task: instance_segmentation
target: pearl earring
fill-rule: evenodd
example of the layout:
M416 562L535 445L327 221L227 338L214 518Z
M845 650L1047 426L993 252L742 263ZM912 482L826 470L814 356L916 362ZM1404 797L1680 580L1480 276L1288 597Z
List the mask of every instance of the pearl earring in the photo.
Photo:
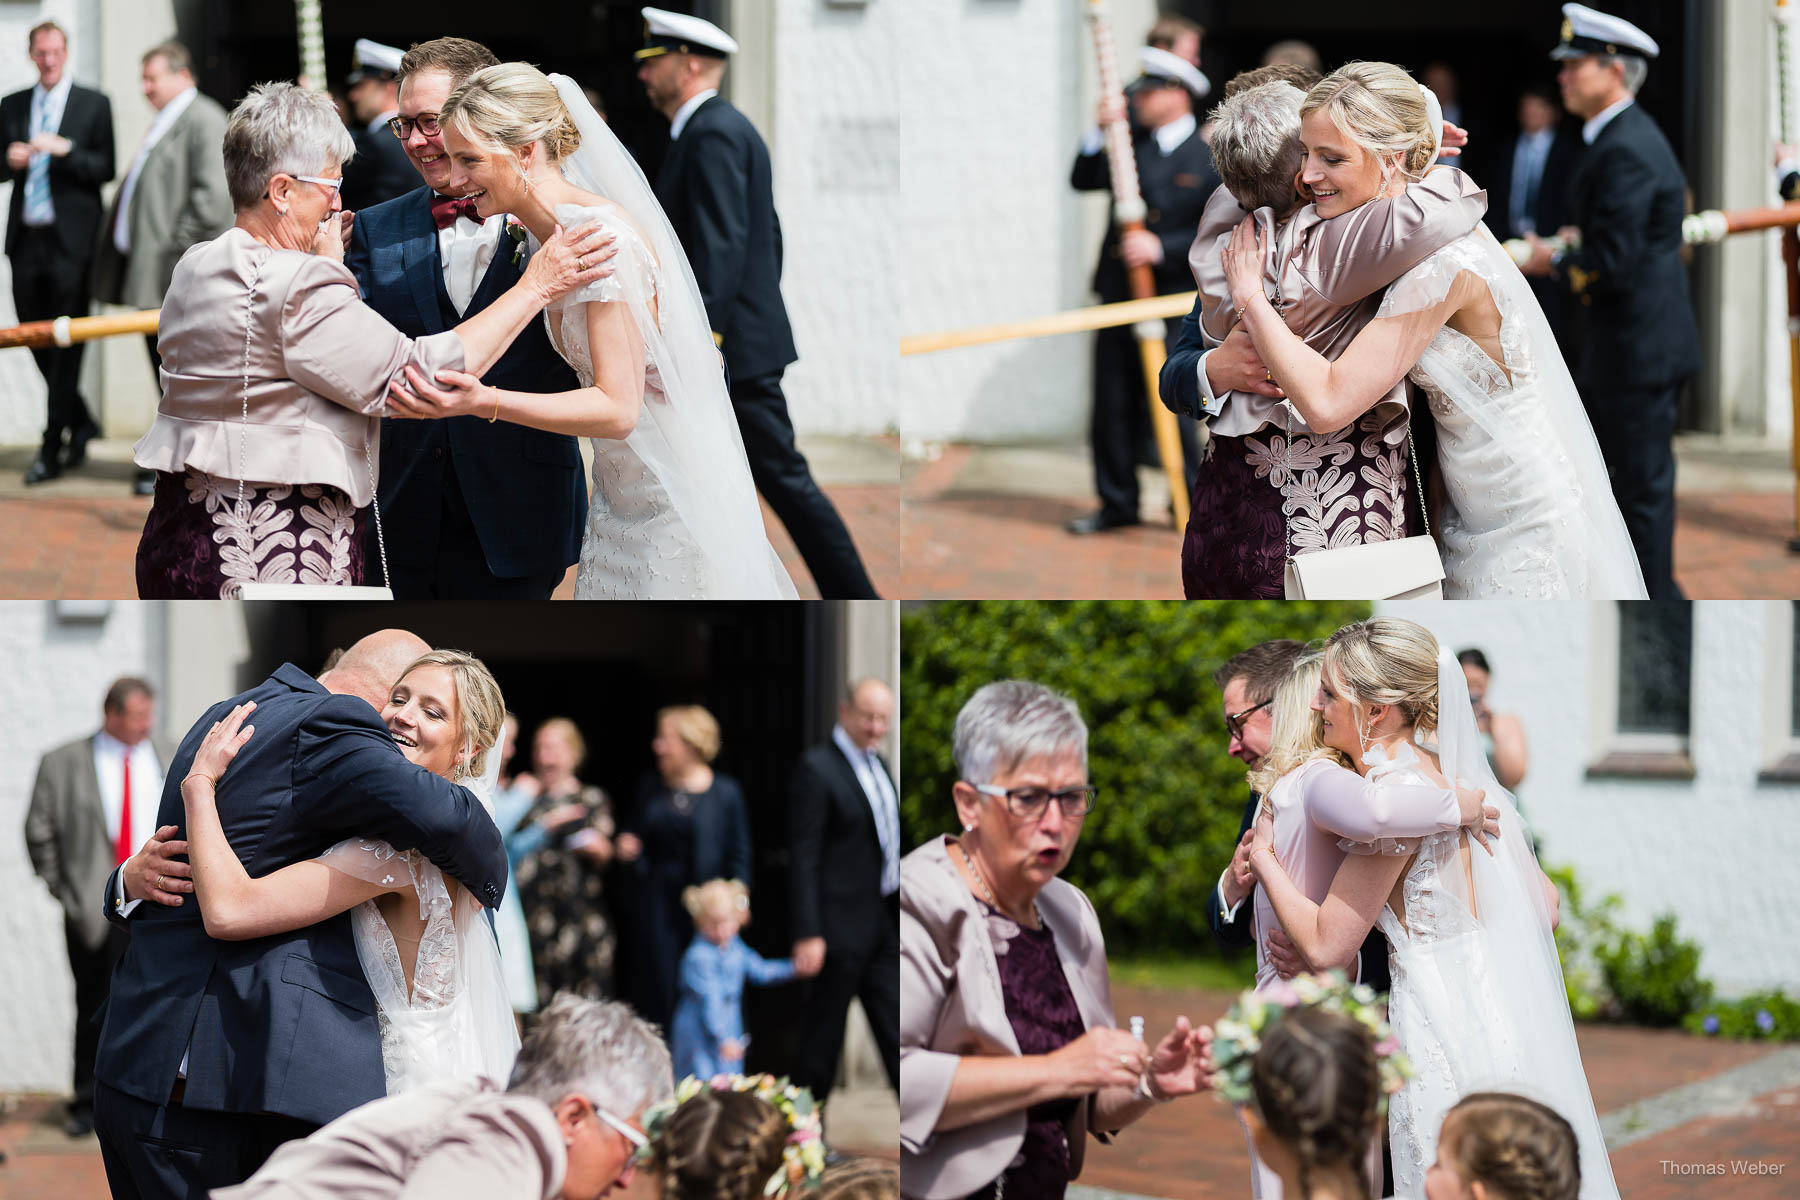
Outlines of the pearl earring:
M973 832L975 827L972 823L964 825L964 832Z

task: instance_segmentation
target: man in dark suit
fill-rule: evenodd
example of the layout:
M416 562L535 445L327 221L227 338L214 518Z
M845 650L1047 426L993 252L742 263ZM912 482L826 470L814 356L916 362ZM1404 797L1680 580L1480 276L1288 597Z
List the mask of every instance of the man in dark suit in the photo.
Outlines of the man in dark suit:
M1139 50L1143 74L1128 89L1132 111L1141 130L1133 145L1141 194L1146 206L1145 229L1121 236L1111 216L1092 286L1103 303L1131 299L1127 269L1143 263L1152 266L1158 294L1183 293L1194 286L1186 261L1204 205L1220 181L1206 143L1200 138L1194 105L1211 89L1205 77L1188 62L1167 51L1147 46ZM1070 521L1069 532L1084 534L1139 524L1137 465L1150 437L1150 416L1144 374L1134 332L1130 327L1113 327L1095 334L1094 397L1090 431L1099 510ZM1112 183L1101 131L1091 130L1071 172L1071 185L1078 190L1106 190ZM1199 463L1197 426L1189 417L1179 417L1187 484L1191 493ZM1173 342L1179 322L1169 322L1168 339Z
M1521 92L1518 104L1519 135L1502 145L1482 178L1487 184L1489 203L1485 219L1495 237L1503 241L1558 230L1572 221L1568 205L1568 183L1585 148L1577 133L1559 126L1564 114L1556 93L1544 85L1534 85ZM1565 356L1571 358L1577 347L1567 332L1567 291L1546 277L1530 278L1530 286L1551 325Z
M189 884L144 876L142 852L115 871L104 892L109 920L131 923L131 941L115 973L98 1051L95 1117L112 1195L120 1200L191 1196L244 1180L281 1144L387 1093L375 1001L358 959L348 912L291 932L231 943L209 938ZM259 875L314 857L349 834L385 840L397 849L416 848L491 909L500 902L508 867L500 835L475 794L407 761L378 715L393 682L428 645L410 633L388 629L359 640L318 682L290 663L250 690L210 708L188 732L172 760L157 819L168 827L186 824L181 784L207 731L241 702L254 701L253 734L218 782L218 809L225 833L250 870Z
M109 100L101 93L75 85L67 76L67 38L60 26L46 20L30 29L27 46L40 78L35 87L0 98L0 140L6 147L0 182L14 181L4 248L11 265L15 306L21 322L88 314L93 249L103 213L99 189L115 174L112 119ZM26 484L42 483L85 461L87 444L100 430L78 389L83 346L77 345L33 350L34 359L47 384L47 417L41 450L25 474Z
M83 1136L93 1129L93 1070L99 1031L98 1022L114 969L129 940L125 929L107 923L97 903L112 869L127 859L156 830L156 806L163 788L162 764L170 760L169 748L153 738L154 692L145 680L127 676L114 682L105 694L102 730L52 750L40 762L25 823L26 844L34 869L63 909L67 949L76 995L73 1090L66 1126L69 1136Z
M1280 683L1307 652L1305 644L1289 639L1275 639L1240 652L1216 670L1213 677L1221 692L1231 754L1253 771L1269 751L1272 734L1270 706ZM1207 917L1218 946L1228 951L1246 950L1255 944L1252 898L1256 882L1249 868L1244 837L1253 825L1262 796L1252 791L1245 806L1237 849L1208 898ZM1344 967L1352 979L1385 994L1391 989L1388 942L1378 930L1372 929L1353 962ZM1284 978L1308 969L1290 939L1279 929L1270 932L1268 954ZM1381 1196L1393 1194L1391 1152L1383 1137L1383 1163L1385 1183Z
M404 195L416 188L419 178L407 151L388 123L398 115L398 75L403 57L401 50L365 39L356 40L352 71L345 81L347 102L354 120L350 130L356 153L345 165L341 195L345 209L359 211Z
M811 747L801 758L789 786L790 899L794 933L793 958L801 976L814 976L791 1077L823 1101L836 1078L849 1003L860 998L893 1086L899 1084L898 911L900 841L897 794L889 767L876 750L887 734L893 711L893 694L882 681L867 678L852 685L842 701L830 743Z
M1563 63L1559 76L1565 108L1585 120L1582 136L1589 148L1569 181L1569 203L1580 246L1557 253L1534 236L1534 254L1522 270L1559 281L1586 311L1585 347L1574 374L1611 477L1614 491L1652 599L1679 599L1673 572L1675 464L1671 446L1680 388L1700 367L1698 334L1681 255L1686 186L1682 170L1665 136L1634 100L1657 44L1631 23L1575 5L1566 5L1562 41L1551 54Z
M143 94L157 114L139 146L116 196L95 250L94 293L100 301L141 309L160 309L178 261L191 245L216 237L232 225L234 216L220 150L228 116L220 105L197 90L188 49L172 40L151 48L141 57ZM155 332L145 336L154 380L160 393L160 356ZM138 467L134 487L139 495L153 495L156 472Z
M646 46L637 52L638 75L652 104L669 119L672 142L656 180L655 192L689 260L729 376L730 392L755 485L787 529L824 598L874 598L876 593L840 515L818 487L797 445L781 384L784 369L798 358L779 286L782 258L781 233L772 195L772 167L766 145L749 120L719 94L727 57L738 45L718 27L696 17L646 8Z
M547 599L579 554L588 501L577 439L472 415L434 421L383 420L378 500L389 531L387 558L396 599ZM469 203L442 194L452 175L436 116L451 91L475 71L498 61L484 46L466 39L442 38L416 45L402 58L398 118L405 132L402 148L427 186L356 214L345 264L356 277L367 303L408 337L443 332L486 307L521 277L522 257L501 215L482 220ZM533 392L574 391L579 380L549 342L542 321L533 321L483 378L491 386ZM379 561L371 522L369 562Z

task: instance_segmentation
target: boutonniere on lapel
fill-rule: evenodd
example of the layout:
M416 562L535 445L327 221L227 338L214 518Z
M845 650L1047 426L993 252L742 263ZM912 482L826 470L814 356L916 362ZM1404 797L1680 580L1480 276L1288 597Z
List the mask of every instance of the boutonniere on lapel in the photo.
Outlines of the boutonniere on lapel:
M511 260L513 267L518 267L525 250L527 231L523 225L509 216L505 221L504 233L515 241L515 247Z

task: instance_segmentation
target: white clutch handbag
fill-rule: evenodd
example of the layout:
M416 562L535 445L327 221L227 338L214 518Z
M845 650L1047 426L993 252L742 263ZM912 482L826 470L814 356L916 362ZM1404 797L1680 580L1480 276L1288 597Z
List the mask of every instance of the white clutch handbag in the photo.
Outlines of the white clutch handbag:
M1408 449L1426 528L1424 535L1315 551L1296 555L1290 550L1284 573L1284 598L1294 600L1442 599L1445 574L1437 544L1430 534L1418 464L1409 433Z
M282 583L264 583L252 581L232 584L229 597L241 600L393 600L391 587L355 585L346 586ZM241 511L244 505L245 446L248 435L248 407L250 378L251 308L247 304L243 374L244 381L238 459L238 482L237 503ZM372 498L372 515L376 526L378 552L385 580L388 576L385 543L378 503L374 496L376 485L372 444L365 432L365 465ZM253 299L260 273L251 279L250 292Z

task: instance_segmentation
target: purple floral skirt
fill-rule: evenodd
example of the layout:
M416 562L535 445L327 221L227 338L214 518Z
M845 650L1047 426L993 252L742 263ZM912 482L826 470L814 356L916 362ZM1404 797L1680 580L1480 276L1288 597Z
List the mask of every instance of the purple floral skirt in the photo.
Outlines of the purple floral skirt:
M320 585L352 585L362 583L366 509L357 509L345 493L331 485L245 484L243 508L238 507L238 483L189 468L181 474L158 471L153 504L142 533L136 560L137 586L141 599L232 599L237 584L250 582Z
M1243 437L1211 437L1193 494L1182 550L1182 583L1187 598L1283 598L1285 561L1291 547L1293 554L1405 537L1419 519L1408 468L1406 444L1388 446L1379 435L1379 422L1369 413L1356 426L1330 434L1295 433L1292 437L1273 425Z

